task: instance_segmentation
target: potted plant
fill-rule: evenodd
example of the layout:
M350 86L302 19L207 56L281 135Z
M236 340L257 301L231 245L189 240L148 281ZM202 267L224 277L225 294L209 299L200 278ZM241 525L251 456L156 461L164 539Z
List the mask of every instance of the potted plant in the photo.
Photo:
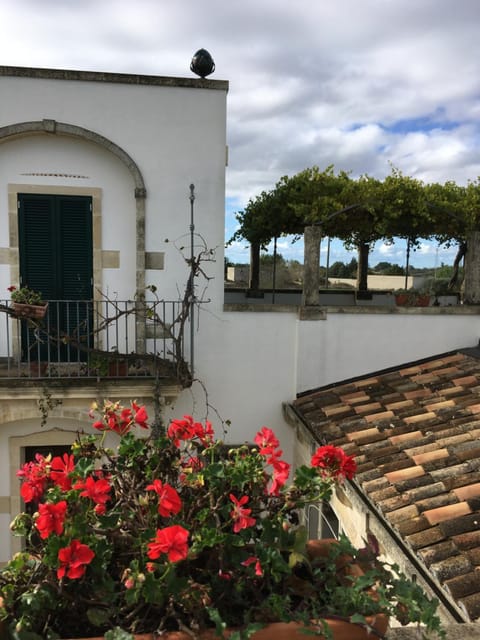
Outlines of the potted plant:
M359 551L343 539L332 544L309 542L299 519L301 509L310 502L329 498L335 485L353 477L356 461L335 446L319 446L309 465L297 467L291 484L287 484L290 469L273 431L263 426L251 444L231 448L216 438L210 422L196 423L190 415L171 422L166 433L157 437L148 432L146 409L133 403L127 408L107 401L101 409L92 408L94 434L79 436L70 453L55 458L38 456L19 470L22 500L33 507L13 520L12 532L25 537L26 548L0 570L0 618L5 624L6 637L25 640L102 636L117 639L131 638L133 634L160 634L167 639L225 636L230 628L240 637L265 640L271 631L279 638L302 640L306 627L324 638L337 637L338 626L347 625L347 640L370 637L367 632L382 636L389 616L426 625L427 629L439 630L436 602L428 598L417 584L410 582L395 568L378 561L374 543ZM142 438L133 433L134 425L140 426Z
M25 318L40 319L44 317L48 307L48 303L43 301L41 293L28 288L27 286L18 288L12 285L7 288L11 295L12 307L15 311L15 315L20 318Z
M429 293L422 293L412 288L407 290L401 289L395 291L395 298L397 306L420 307L425 307L430 306L431 297Z

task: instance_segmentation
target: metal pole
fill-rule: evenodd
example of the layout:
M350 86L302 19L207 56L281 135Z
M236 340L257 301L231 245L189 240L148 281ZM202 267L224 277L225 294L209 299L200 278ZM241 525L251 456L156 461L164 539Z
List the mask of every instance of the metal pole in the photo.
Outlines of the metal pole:
M328 276L329 272L330 254L330 250L331 238L330 236L328 237L327 250L326 264L325 281L325 288L328 289L329 285L329 281Z
M194 324L195 302L194 279L195 274L194 261L194 203L195 199L194 190L195 188L194 184L190 184L190 239L191 243L190 264L190 284L189 282L190 295L190 361L191 375L193 379L194 371Z
M273 266L272 275L272 304L275 304L275 300L276 280L276 270L277 248L277 237L275 237L274 240Z
M410 252L410 238L407 239L406 256L405 279L405 283L404 287L406 291L408 288L409 266Z

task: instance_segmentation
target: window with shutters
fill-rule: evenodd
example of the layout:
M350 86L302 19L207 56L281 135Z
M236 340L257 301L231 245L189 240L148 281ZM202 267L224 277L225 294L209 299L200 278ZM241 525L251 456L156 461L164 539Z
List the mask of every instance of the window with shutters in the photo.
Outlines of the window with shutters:
M92 198L87 196L32 194L18 193L18 223L20 284L41 292L43 299L49 301L48 316L46 322L50 332L54 331L57 335L77 333L86 336L89 332L93 283ZM48 348L30 335L29 330L25 325L22 337L22 357L28 360L27 353L32 347L44 349ZM49 352L48 360L57 359L62 360L67 357L65 351L69 351L68 359L73 359L69 346L57 345L58 353Z

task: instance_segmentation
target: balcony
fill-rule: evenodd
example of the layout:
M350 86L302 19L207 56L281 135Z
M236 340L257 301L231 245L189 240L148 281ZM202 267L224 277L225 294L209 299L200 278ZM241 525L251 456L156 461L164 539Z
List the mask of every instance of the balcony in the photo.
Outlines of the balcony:
M183 386L189 386L190 376L184 357L184 327L188 320L182 312L182 301L123 301L103 299L96 301L51 300L44 318L38 319L16 314L9 301L0 300L0 354L0 381L9 382L61 380L80 385L102 380L114 379L161 380L179 383Z

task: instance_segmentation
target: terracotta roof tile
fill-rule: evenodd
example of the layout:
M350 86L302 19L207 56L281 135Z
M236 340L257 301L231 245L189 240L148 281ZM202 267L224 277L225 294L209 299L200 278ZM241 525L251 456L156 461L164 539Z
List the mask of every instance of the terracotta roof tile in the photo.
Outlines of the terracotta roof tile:
M395 471L388 472L384 474L390 482L395 483L423 475L424 475L423 467L419 466L411 466L406 468Z
M393 411L397 411L401 409L409 408L415 406L415 403L411 400L400 400L386 404L385 405L386 409L389 410Z
M476 403L478 404L473 404L468 406L468 410L473 414L477 414L480 413L480 403Z
M409 448L403 448L404 453L410 457L429 452L437 450L438 446L433 435L429 439L427 443L418 446L418 441L410 442L407 444L412 445L416 445ZM422 441L424 440L422 437Z
M425 498L422 500L418 500L415 502L420 512L429 512L445 506L455 504L459 502L458 498L452 493L439 493L439 494Z
M354 391L356 392L338 396L343 403L354 404L370 400L369 397L364 391Z
M395 487L391 485L386 480L387 486L381 489L374 491L370 492L370 497L375 503L379 504L383 501L400 495Z
M405 537L407 541L415 550L425 547L427 547L441 541L445 539L441 531L438 527L433 527Z
M396 524L396 528L402 536L408 536L425 530L430 528L430 524L426 518L422 514L419 516L414 518L408 519Z
M407 399L414 399L416 400L430 396L430 390L422 388L418 388L410 391L406 391L404 394Z
M432 545L426 548L418 550L419 555L423 560L428 567L433 563L437 563L457 555L456 545L452 541L448 540Z
M358 414L362 415L367 414L378 411L382 410L382 405L378 402L371 402L369 403L356 405L353 410Z
M471 510L469 506L466 502L460 502L439 507L424 511L423 515L427 518L428 522L432 525L448 520L451 520L471 513Z
M353 383L356 388L363 388L378 384L378 378L372 377L364 379L363 379L356 381Z
M414 366L413 366L406 368L404 368L399 370L399 374L403 376L410 376L421 373L421 367L418 365Z
M480 526L480 516L478 513L474 513L439 523L440 528L446 537L453 536L464 533L478 530Z
M480 615L480 593L475 593L459 600L460 607L468 614L470 620L476 620Z
M411 500L417 502L436 495L445 493L446 489L444 483L440 482L431 483L415 488L406 490L405 493L409 496Z
M469 375L471 376L466 376L454 379L453 382L454 382L456 386L461 386L466 387L478 384L479 381L477 377L473 375Z
M397 444L417 439L423 436L422 432L417 430L418 431L412 431L403 434L390 436L389 439L392 444Z
M480 568L480 548L476 548L474 549L466 550L465 553L466 557L469 559L473 566L474 565ZM480 588L480 574L479 576L479 590Z
M408 491L430 485L432 481L431 477L427 474L425 474L420 476L406 479L399 482L396 485L397 490L401 492Z
M391 511L398 510L412 503L406 494L396 494L398 495L388 497L388 498L381 500L377 500L377 504L380 506L381 510L385 513ZM419 510L415 509L415 515L418 515L418 511Z
M376 478L372 479L369 481L364 481L362 485L364 491L369 492L373 492L381 490L391 486L387 479L382 475L380 475Z
M475 483L470 485L465 486L454 489L453 492L459 500L467 500L473 497L480 497L480 483Z
M449 354L310 392L294 402L296 408L318 440L344 447L347 453L356 455L359 468L356 481L366 497L405 542L406 546L445 589L472 620L480 617L480 361L476 351Z
M341 415L346 415L350 414L352 410L350 406L341 404L342 405L333 405L324 407L323 410L327 417L337 417Z
M419 413L415 415L409 416L404 418L404 421L408 424L415 424L421 422L423 422L434 419L436 418L436 414L434 412L430 411L430 412Z
M480 458L480 443L473 443L472 448L457 450L459 449L454 450L455 455L458 460L463 461L471 459L475 459Z
M438 449L411 456L416 465L421 465L429 461L447 458L450 455L446 449Z
M387 512L386 516L392 524L396 524L404 521L409 520L418 516L418 510L416 505L408 505L395 510Z
M445 586L451 595L456 599L470 595L479 592L480 572L475 570L452 578L445 581Z
M454 400L450 399L451 400L444 400L434 403L427 404L425 405L427 410L430 411L438 411L438 410L452 407L456 406Z
M480 548L480 527L478 530L465 533L459 535L453 536L453 540L459 549L468 549L478 547Z
M394 413L391 411L386 411L382 412L369 414L364 416L364 419L368 422L381 421L389 419L394 417Z

